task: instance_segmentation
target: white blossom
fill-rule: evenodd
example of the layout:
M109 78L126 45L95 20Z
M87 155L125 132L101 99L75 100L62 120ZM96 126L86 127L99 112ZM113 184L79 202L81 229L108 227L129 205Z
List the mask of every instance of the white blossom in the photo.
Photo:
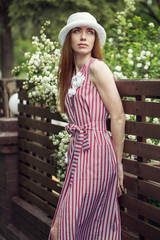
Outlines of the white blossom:
M128 58L132 58L133 56L130 52L128 55Z
M113 43L113 38L109 38L108 41L109 43Z
M141 57L147 53L143 50L142 49L141 54L140 52Z
M117 71L121 71L121 66L116 66L115 69Z
M121 29L118 29L117 32L119 34L123 33L122 32Z
M141 68L142 67L142 63L138 63L136 66L138 67L136 68Z
M129 64L133 65L134 63L135 62L131 60L130 59Z
M154 118L153 121L154 124L159 124L159 119L158 118Z
M147 140L146 138L146 143L151 144L153 144L151 139L149 137Z
M128 53L132 54L133 52L133 50L132 49L128 49Z
M130 115L129 114L125 114L126 120L130 120Z
M151 54L151 52L150 51L146 51L146 56L150 56Z
M148 65L145 65L144 68L146 70L148 70L149 66L148 68Z
M148 73L143 76L147 79L149 78L149 74Z
M154 27L154 22L153 24L152 22L148 24L150 27Z
M139 61L141 60L141 57L139 57L135 58Z
M137 76L137 72L135 71L133 71L133 77L136 78Z
M116 53L116 57L119 58L122 56L118 53L117 55Z

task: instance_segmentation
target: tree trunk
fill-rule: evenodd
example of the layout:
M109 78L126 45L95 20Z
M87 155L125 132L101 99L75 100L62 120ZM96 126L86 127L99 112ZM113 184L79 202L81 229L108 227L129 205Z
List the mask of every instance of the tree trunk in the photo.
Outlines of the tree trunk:
M2 24L2 30L0 38L1 42L1 64L2 74L2 78L12 78L12 76L11 72L13 68L13 45L12 40L11 29L9 25L10 19L10 18L8 15L8 9L7 2L6 4L4 0L1 6L1 10Z

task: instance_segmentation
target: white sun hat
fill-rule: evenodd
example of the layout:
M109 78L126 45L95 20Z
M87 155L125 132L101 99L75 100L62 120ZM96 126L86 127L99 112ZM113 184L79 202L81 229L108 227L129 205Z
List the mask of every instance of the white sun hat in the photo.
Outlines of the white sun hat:
M101 46L103 46L106 40L106 32L103 27L99 24L98 25L97 21L94 16L87 12L78 12L73 14L68 18L67 25L62 28L60 32L58 37L59 39L60 45L63 46L65 39L67 35L70 30L76 27L83 26L88 26L92 28L97 32L98 36Z

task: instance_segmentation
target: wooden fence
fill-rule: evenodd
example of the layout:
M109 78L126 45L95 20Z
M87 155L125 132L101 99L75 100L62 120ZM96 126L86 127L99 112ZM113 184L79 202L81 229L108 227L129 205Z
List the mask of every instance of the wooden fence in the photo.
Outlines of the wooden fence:
M146 122L146 117L160 118L160 103L154 102L153 99L160 99L160 80L122 80L117 82L118 89L123 100L123 104L126 114L135 118L137 120L128 119L126 125L126 134L136 136L132 140L126 137L125 143L123 160L125 176L124 182L125 188L125 192L120 199L120 204L122 224L122 232L123 240L145 239L160 240L160 210L159 206L160 202L160 146L147 143L146 138L150 138L156 140L160 140L160 124L154 124L151 122ZM52 218L54 214L58 200L61 188L57 187L57 183L54 177L56 172L56 163L52 155L55 148L49 138L50 133L57 133L64 127L59 125L59 121L63 121L59 114L51 114L49 110L45 106L43 101L33 105L29 104L26 92L22 88L22 82L19 80L19 96L20 100L19 109L19 147L20 151L19 156L19 189L21 197L43 210L48 216ZM146 98L152 98L152 101L146 101ZM127 100L126 97L132 97L132 100ZM26 100L26 105L23 104L23 100ZM110 124L108 120L108 129Z

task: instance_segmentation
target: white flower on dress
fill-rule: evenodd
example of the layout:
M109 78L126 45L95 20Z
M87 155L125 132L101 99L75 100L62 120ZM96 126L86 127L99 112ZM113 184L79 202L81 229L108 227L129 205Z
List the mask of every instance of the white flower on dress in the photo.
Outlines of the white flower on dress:
M83 83L85 79L85 75L84 77L83 73L79 72L77 74L73 76L71 82L72 82L72 86L73 87L69 88L68 93L69 97L73 97L71 96L75 95L76 91L77 88L83 85L81 84Z

